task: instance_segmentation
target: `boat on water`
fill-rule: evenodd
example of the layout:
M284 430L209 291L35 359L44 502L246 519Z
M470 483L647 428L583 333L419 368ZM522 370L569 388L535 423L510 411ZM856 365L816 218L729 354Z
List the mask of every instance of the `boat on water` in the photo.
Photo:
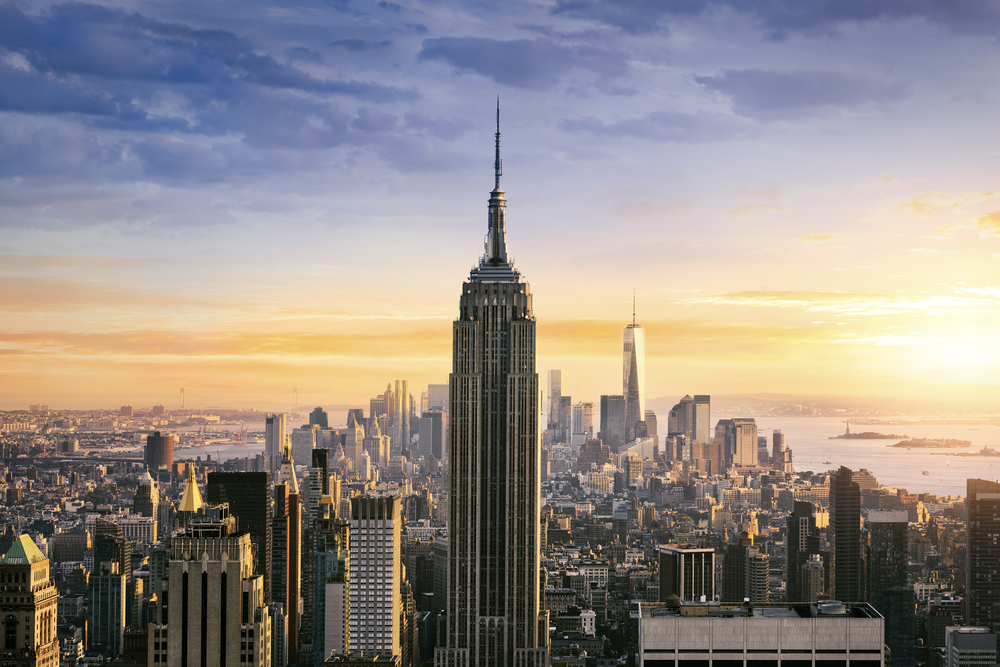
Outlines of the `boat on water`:
M828 461L826 461L821 464L823 465L832 465L832 462Z
M922 471L922 474L925 475L929 476L930 474L930 472L926 470Z

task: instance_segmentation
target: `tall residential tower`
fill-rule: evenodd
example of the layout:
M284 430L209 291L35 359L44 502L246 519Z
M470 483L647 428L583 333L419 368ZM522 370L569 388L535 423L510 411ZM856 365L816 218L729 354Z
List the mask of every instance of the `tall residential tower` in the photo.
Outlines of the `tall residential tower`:
M548 665L548 617L539 607L540 523L540 452L538 436L538 378L535 366L535 322L529 285L514 268L506 250L505 197L500 187L499 112L496 138L495 187L489 200L489 225L484 254L462 289L459 316L453 324L453 371L450 376L450 483L447 602L447 628L434 657L437 667L507 666L542 667Z

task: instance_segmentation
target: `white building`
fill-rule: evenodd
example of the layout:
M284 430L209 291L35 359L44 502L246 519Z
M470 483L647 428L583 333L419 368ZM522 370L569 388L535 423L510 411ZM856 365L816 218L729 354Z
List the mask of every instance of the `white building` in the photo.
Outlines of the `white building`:
M350 542L349 638L350 650L379 651L401 656L400 619L403 604L400 589L402 578L401 546L401 511L399 498L360 496L351 498Z

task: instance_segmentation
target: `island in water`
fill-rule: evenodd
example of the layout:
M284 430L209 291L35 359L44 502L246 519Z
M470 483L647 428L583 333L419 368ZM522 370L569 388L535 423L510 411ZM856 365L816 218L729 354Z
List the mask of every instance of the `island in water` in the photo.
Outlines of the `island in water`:
M953 448L968 447L972 445L971 441L954 439L942 438L936 439L916 438L914 439L904 440L893 445L887 445L888 447L901 448Z
M966 457L1000 457L1000 451L984 446L983 449L972 453L936 453L939 455Z
M888 440L893 439L897 440L908 439L908 435L889 434L885 434L869 431L852 433L850 430L850 424L848 420L845 433L837 436L831 436L827 439L863 439L867 440L884 439Z

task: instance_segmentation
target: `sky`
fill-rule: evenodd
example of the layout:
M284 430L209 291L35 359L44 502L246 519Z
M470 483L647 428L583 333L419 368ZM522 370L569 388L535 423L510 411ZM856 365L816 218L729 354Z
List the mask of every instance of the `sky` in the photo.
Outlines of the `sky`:
M622 331L635 308L647 338L646 395L780 393L1000 400L1000 136L1000 2L993 0L570 0L479 3L416 1L124 1L0 3L0 409L25 409L31 402L72 409L176 403L184 386L188 405L285 407L297 387L300 404L364 404L394 379L408 379L415 395L424 384L446 382L461 284L481 253L493 173L496 99L500 99L509 249L534 294L538 370L563 369L563 392L585 401L621 392Z

